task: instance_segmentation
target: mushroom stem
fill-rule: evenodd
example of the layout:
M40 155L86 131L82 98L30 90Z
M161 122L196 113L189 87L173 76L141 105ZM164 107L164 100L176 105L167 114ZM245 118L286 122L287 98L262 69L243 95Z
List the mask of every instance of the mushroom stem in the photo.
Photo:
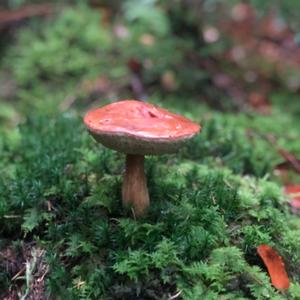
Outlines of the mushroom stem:
M147 186L147 182L146 177L144 171L144 156L140 155L126 154L126 166L123 184L122 189L122 197L124 206L131 206L134 210L135 216L142 216L146 211L149 206L150 202L149 197Z

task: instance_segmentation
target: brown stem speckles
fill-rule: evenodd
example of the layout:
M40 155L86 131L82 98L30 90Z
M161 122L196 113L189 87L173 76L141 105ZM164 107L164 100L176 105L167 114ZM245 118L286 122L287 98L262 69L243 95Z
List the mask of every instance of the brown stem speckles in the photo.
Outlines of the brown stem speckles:
M128 154L126 157L126 166L123 184L122 189L122 197L124 206L130 206L134 209L134 214L138 217L144 215L150 203L148 191L147 186L147 182L146 177L144 171L144 155L138 155Z

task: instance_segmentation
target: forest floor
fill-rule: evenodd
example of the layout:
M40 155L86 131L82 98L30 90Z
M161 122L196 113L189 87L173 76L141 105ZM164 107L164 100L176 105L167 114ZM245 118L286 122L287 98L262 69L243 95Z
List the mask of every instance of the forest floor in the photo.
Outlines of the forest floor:
M137 1L126 0L121 12L112 5L82 5L64 6L27 4L16 10L0 10L1 59L0 68L0 293L0 299L296 299L300 299L300 207L299 203L300 171L300 51L292 30L286 25L279 25L273 13L257 20L252 6L241 4L226 9L228 13L222 22L210 20L201 24L201 39L196 16L191 9L188 19L183 18L181 8L164 3L159 7L151 0L140 9ZM81 118L88 109L118 100L119 99L141 99L188 117L202 126L201 133L176 154L146 157L145 165L151 203L150 209L144 218L136 219L131 210L123 209L121 201L121 188L125 156L98 144L89 136ZM260 245L268 245L280 256L289 279L289 288L277 288L273 276L282 279L280 274L271 275L257 251Z

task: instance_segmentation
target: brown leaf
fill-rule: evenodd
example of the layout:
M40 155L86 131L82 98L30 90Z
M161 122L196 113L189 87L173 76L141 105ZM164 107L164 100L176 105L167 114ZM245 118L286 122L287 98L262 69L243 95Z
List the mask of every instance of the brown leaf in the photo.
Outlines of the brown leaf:
M257 251L259 255L262 259L268 270L269 276L270 274L271 281L274 287L281 290L288 289L290 285L289 279L285 269L285 266L281 256L271 247L267 245L264 244L257 247Z
M297 210L299 210L300 208L300 184L294 184L292 185L286 185L285 188L285 193L291 196L292 199L291 200L289 203L291 207Z

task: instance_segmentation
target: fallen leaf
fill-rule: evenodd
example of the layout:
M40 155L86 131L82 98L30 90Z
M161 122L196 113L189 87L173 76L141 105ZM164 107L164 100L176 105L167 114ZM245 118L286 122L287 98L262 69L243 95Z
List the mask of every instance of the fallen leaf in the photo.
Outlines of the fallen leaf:
M291 194L294 198L295 199L299 200L300 202L300 184L292 184L294 185L289 185L285 186L285 191L287 194Z
M262 259L268 270L269 276L270 274L271 281L274 287L281 290L288 289L290 285L289 279L285 269L285 266L281 256L271 247L267 245L263 244L257 247L257 251L259 255Z
M299 210L300 208L300 184L295 184L293 185L286 185L285 188L285 193L291 196L292 199L291 200L289 203L291 207L297 210Z

